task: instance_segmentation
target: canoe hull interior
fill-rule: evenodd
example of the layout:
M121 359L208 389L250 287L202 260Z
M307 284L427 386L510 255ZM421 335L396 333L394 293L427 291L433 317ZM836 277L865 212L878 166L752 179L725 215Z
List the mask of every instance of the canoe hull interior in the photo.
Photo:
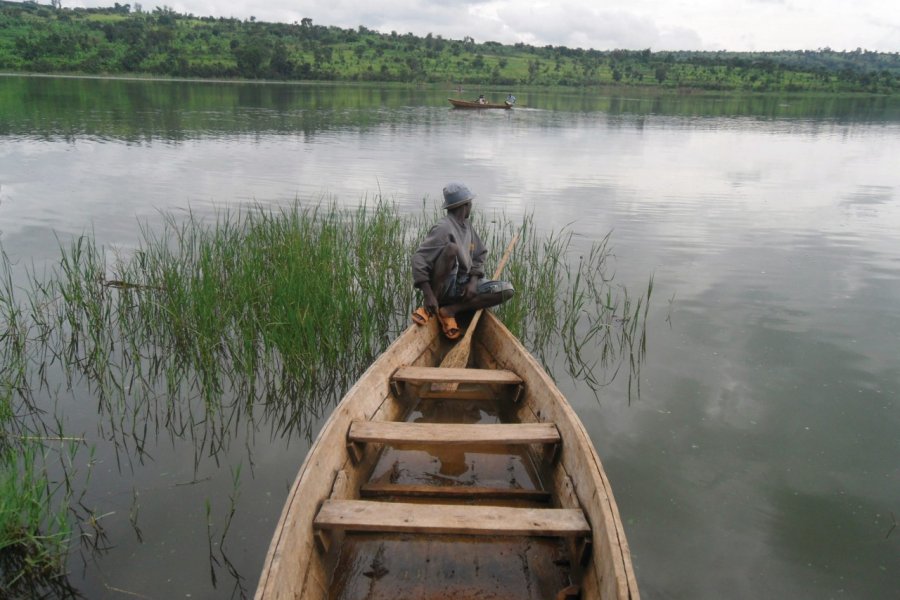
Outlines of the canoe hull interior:
M290 491L266 559L255 598L346 598L553 597L568 585L579 585L582 598L639 599L627 542L610 486L590 439L571 407L538 363L491 313L486 312L475 333L470 366L514 373L522 379L522 387L500 383L459 385L452 392L438 385L405 380L399 385L391 379L400 367L436 367L449 347L434 323L406 330L351 388L325 424L305 460ZM561 520L552 536L483 535L488 529L467 531L468 519L460 519L464 526L453 534L420 529L413 512L381 532L333 529L314 523L323 504L356 506L360 500L435 505L503 507L482 512L472 523L488 520L495 510L578 509L558 512L583 514L582 526ZM497 437L458 446L443 441L438 448L391 442L347 443L354 420L374 423L384 436L394 436L391 421L438 428L461 423L487 427L526 426L509 435L539 436L514 448ZM555 444L541 438L548 423L554 424L561 443ZM498 589L514 590L511 595L491 595ZM511 525L509 518L496 529ZM379 590L372 595L359 590Z

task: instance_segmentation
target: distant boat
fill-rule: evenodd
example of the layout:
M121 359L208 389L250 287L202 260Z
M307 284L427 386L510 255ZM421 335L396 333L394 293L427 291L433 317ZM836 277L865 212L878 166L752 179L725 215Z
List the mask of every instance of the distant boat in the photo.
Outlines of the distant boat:
M458 99L448 98L448 100L455 108L478 109L510 109L513 107L513 103L509 101L506 101L502 103L481 103L477 101L470 101Z

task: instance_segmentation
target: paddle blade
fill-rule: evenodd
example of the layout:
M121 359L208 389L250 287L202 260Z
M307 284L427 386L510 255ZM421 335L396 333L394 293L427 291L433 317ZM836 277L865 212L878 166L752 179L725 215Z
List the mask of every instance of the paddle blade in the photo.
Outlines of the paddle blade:
M467 368L469 360L472 340L471 336L464 336L445 356L440 365L441 368Z
M445 356L440 364L440 368L467 368L469 361L471 348L472 336L467 332L453 347ZM458 388L458 383L432 383L431 390L437 392L455 392Z

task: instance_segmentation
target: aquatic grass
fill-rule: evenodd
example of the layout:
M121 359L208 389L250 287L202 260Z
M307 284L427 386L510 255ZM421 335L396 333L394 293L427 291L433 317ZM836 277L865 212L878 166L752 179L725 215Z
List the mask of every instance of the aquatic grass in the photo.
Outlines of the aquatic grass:
M216 536L214 530L213 506L210 500L205 501L205 507L207 523L207 536L212 587L217 587L216 568L224 565L234 583L234 587L232 591L232 597L239 596L243 598L247 596L247 592L244 586L246 580L238 571L230 559L226 551L226 539L231 526L232 520L236 513L241 481L241 464L231 470L232 491L228 497L228 507L220 533Z
M144 252L148 264L143 273L125 270L123 276L142 282L151 297L148 313L139 317L142 322L155 323L154 340L185 357L201 374L207 401L214 401L221 391L215 382L220 360L252 383L261 364L275 359L287 370L304 374L355 356L364 363L383 349L387 336L405 326L405 316L398 306L410 304L411 290L399 299L395 293L408 278L406 260L401 260L409 243L401 227L388 222L403 223L393 209L383 208L348 214L332 208L294 206L274 214L258 209L236 219L228 214L219 218L213 228L205 229L192 217L175 231L176 223L169 221L179 248L178 256L170 256L168 240L158 240Z
M628 401L639 394L640 369L646 352L646 322L653 285L652 276L644 293L634 297L624 286L615 284L610 233L595 241L574 260L573 233L569 227L546 234L539 233L531 217L527 215L519 225L500 217L493 220L500 227L486 227L485 217L478 226L489 233L485 244L501 249L517 230L521 238L503 277L513 281L518 294L495 310L506 325L542 363L546 370L553 373L557 359L561 358L567 373L572 379L585 385L598 397L600 389L610 384L626 366Z
M129 258L111 257L82 237L66 248L53 284L59 329L66 331L56 343L65 350L71 377L85 377L96 393L102 415L164 413L155 420L183 435L197 435L203 442L197 456L216 449L243 413L261 408L282 436L296 427L304 429L310 414L319 414L407 324L413 294L408 275L409 254L417 238L394 207L383 203L350 211L324 205L296 205L276 210L253 208L239 214L223 212L209 222L189 213L182 218L167 214L163 230L143 230L143 244ZM140 449L144 435L130 435ZM121 424L110 423L111 430L122 430ZM116 442L126 447L124 435Z
M42 596L53 590L60 598L68 590L64 561L73 535L68 516L68 490L62 485L52 487L44 466L48 457L44 445L38 440L29 440L20 445L17 452L9 450L0 453L0 575L0 597L21 597ZM67 497L53 499L60 494Z

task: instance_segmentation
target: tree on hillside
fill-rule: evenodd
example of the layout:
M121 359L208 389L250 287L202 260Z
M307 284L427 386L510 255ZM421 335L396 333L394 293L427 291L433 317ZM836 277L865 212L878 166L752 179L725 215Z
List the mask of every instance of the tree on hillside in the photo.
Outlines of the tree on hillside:
M231 50L236 61L239 73L244 77L251 78L260 78L265 76L264 67L268 64L271 57L271 47L262 36L254 36L243 43L238 45Z
M666 80L667 76L667 68L661 65L656 67L655 72L655 77L659 84L661 84Z
M282 78L290 77L293 73L294 69L294 63L289 57L287 48L283 41L279 40L273 47L272 56L270 62L270 67L274 76Z

